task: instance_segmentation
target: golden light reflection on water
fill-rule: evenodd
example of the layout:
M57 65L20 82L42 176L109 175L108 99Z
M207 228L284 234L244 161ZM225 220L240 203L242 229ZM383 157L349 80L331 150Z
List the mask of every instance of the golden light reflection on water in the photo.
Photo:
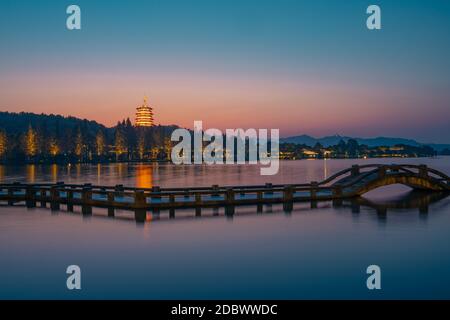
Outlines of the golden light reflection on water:
M100 186L101 182L101 164L97 164L97 184L99 184Z
M5 175L5 167L2 165L0 165L0 182L3 182Z
M326 159L323 160L324 174L323 178L324 180L327 179L328 175L328 170L329 172L328 165L328 160Z
M36 166L33 164L31 164L26 166L27 182L32 183L34 183L36 178Z
M58 179L58 165L56 164L52 164L51 167L50 172L51 170L51 176L52 182L56 183Z
M81 164L77 163L79 164L74 165L76 166L76 178L79 179L81 174Z
M138 164L136 167L136 187L141 188L151 188L153 185L153 167L150 165L142 164Z
M127 164L122 163L118 163L117 166L117 176L120 180L121 179L124 177L125 165Z

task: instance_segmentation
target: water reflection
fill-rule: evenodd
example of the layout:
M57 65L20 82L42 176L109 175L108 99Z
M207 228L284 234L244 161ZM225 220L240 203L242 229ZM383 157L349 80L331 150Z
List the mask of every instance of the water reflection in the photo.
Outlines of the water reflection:
M323 165L324 171L323 180L327 179L329 174L328 173L328 159L324 158L326 159L323 159Z
M141 163L136 166L136 174L135 172L136 178L136 187L141 188L151 188L153 185L152 181L153 177L153 167L148 165L144 164Z
M450 195L445 192L432 192L416 190L413 190L400 197L388 200L376 201L368 199L364 197L359 197L352 200L353 206L358 205L362 205L364 206L382 210L415 209L419 209L421 213L428 213L428 208L430 204L438 202L448 197Z
M101 171L102 167L101 169L101 164L97 164L97 184L101 185L99 184L101 184Z
M76 176L77 180L80 179L81 173L81 164L77 163L75 166L76 172Z
M75 206L74 213L61 211L56 216L41 208L0 207L0 255L6 263L0 273L0 298L58 299L74 297L61 289L61 272L68 263L80 263L93 272L89 290L81 292L81 298L95 298L101 295L105 298L170 299L202 299L206 297L218 299L325 299L374 299L373 293L366 289L364 276L367 265L376 264L389 271L389 290L383 290L379 298L394 299L448 299L450 295L450 248L447 241L450 230L450 197L441 194L407 193L393 199L391 190L379 189L378 195L339 202L298 202L286 206L282 204L171 210L158 212L146 210L143 222L135 222L135 212L118 210L108 217L108 208L92 208L91 214L82 215L82 208ZM88 183L114 186L114 184L171 187L279 183L301 183L320 180L356 163L363 164L368 160L333 160L282 161L279 174L273 177L261 176L257 166L176 166L168 164L114 164L58 166L57 180L79 184ZM428 159L376 159L376 163L423 163L450 174L450 158L437 157ZM32 170L24 166L0 166L0 177L4 183L26 182ZM38 165L34 175L37 182L49 182L55 178L49 165ZM127 278L122 287L109 279L122 279L125 274ZM23 274L29 274L38 280L30 284ZM184 261L185 273L180 273L179 261ZM137 170L142 178L151 176L151 181L138 179ZM148 278L148 269L159 276ZM109 277L103 277L106 262ZM39 272L30 274L29 265ZM145 173L144 166L153 168ZM421 290L411 290L413 285ZM67 207L61 203L62 211ZM405 277L405 263L408 273Z
M51 167L51 179L53 183L56 183L58 180L58 170L59 168L57 164L52 164Z
M408 214L419 213L419 217L425 221L428 217L429 209L432 204L442 204L443 208L439 210L433 210L433 212L439 212L449 205L448 201L444 201L449 195L449 193L443 192L434 192L414 190L399 197L388 200L376 200L376 201L363 197L356 198L343 202L342 206L348 208L354 214L359 214L361 211L361 207L369 208L375 211L379 222L383 225L387 222L389 213L407 212Z
M320 181L329 176L354 164L365 164L367 160L341 159L326 159L328 160L281 161L279 174L272 176L261 176L258 165L237 165L233 166L213 165L192 165L178 166L168 163L143 163L139 164L129 163L116 163L96 165L87 164L18 166L4 166L2 182L25 182L29 180L37 182L48 182L61 181L80 184L89 183L101 185L112 185L121 184L125 186L134 186L138 183L143 186L179 187L194 186L210 186L215 184L224 185L258 185L268 183L279 184L302 183L308 183L312 181ZM377 163L404 163L419 164L423 163L443 172L450 172L450 161L446 158L432 158L428 159L376 159Z
M101 216L123 220L133 220L139 225L152 222L170 220L181 221L185 220L224 217L231 220L236 216L255 216L279 214L284 214L288 216L301 213L318 211L326 209L333 209L337 212L347 211L357 217L363 212L374 211L378 220L383 225L387 222L389 214L397 215L396 213L405 212L413 218L415 212L422 219L428 219L428 212L445 212L450 202L445 200L450 194L443 192L411 191L394 199L377 201L362 197L340 200L285 203L281 204L266 204L217 207L199 207L188 209L146 209L126 210L111 208L106 209L83 206L80 212L84 217ZM142 171L142 180L137 182L139 186L147 188L152 186L151 181L151 172L147 168ZM72 209L66 211L76 212ZM433 210L429 209L433 204Z
M36 177L36 165L32 164L26 166L26 170L27 182L31 183L35 183Z
M117 166L117 176L119 179L123 179L124 177L124 166L127 164L122 163L118 163Z

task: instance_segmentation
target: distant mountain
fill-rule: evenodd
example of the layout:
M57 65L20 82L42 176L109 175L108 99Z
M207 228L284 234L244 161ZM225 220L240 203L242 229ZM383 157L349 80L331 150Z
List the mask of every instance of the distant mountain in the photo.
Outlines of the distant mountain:
M20 134L26 132L30 125L34 128L40 128L53 134L58 133L62 130L73 130L81 127L85 134L90 133L94 135L100 130L107 131L106 127L94 121L72 117L64 117L60 115L53 115L39 114L20 112L22 113L0 112L0 128L9 134Z
M308 135L300 135L280 139L280 143L287 143L302 144L307 145L312 147L317 143L321 144L325 147L336 145L342 140L346 142L350 139L354 139L360 144L366 145L370 147L385 146L392 146L402 144L412 146L422 146L426 145L431 147L437 151L441 151L447 148L450 148L450 144L440 144L424 143L420 143L414 140L410 139L387 137L363 138L358 138L338 135L322 137L323 138L315 138Z

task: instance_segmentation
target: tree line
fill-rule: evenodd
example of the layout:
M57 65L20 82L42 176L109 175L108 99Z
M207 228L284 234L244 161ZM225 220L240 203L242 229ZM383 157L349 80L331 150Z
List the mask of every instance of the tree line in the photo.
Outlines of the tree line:
M382 146L370 147L364 144L359 144L355 139L350 139L346 142L342 139L338 144L326 147L319 143L317 143L312 147L303 144L287 143L280 144L280 151L283 159L299 159L312 157L319 158L361 158L365 157L369 158L382 157L428 157L437 155L437 152L431 146L411 146L403 144L399 144L394 146Z
M146 160L169 160L172 146L170 139L171 133L178 127L172 126L134 127L129 119L118 122L116 126L108 128L94 121L83 120L71 117L65 117L54 115L38 115L30 113L14 113L0 112L0 161L13 163L28 162L36 163L43 162L96 162Z

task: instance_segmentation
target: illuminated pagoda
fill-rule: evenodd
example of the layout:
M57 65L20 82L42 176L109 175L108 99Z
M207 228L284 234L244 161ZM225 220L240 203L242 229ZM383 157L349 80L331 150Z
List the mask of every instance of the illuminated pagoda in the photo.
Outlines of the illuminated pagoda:
M144 97L144 103L141 105L137 107L135 122L135 126L138 127L149 127L153 126L154 122L153 117L153 112L152 107L148 105L147 97Z

